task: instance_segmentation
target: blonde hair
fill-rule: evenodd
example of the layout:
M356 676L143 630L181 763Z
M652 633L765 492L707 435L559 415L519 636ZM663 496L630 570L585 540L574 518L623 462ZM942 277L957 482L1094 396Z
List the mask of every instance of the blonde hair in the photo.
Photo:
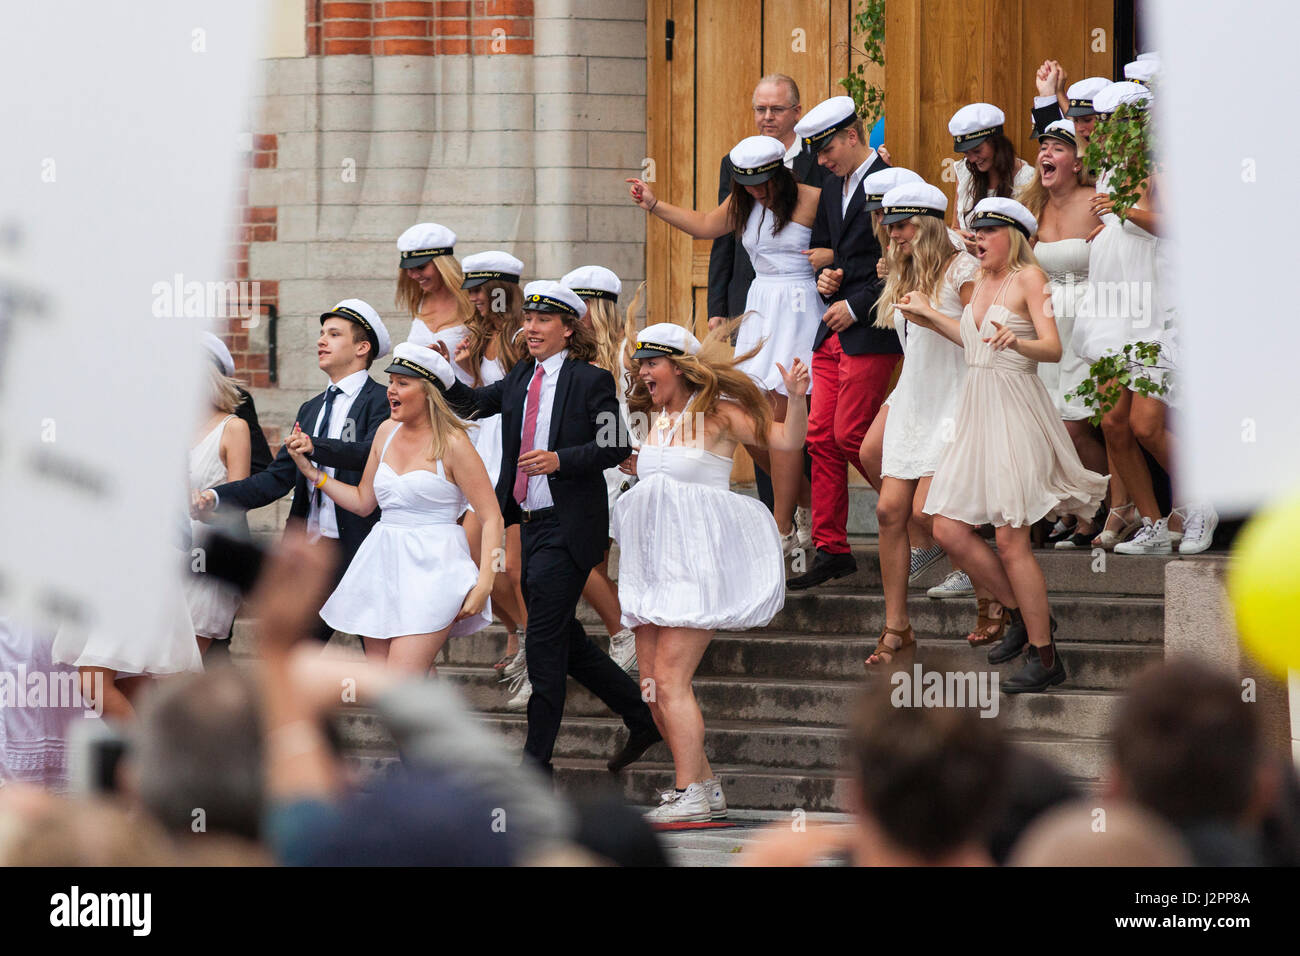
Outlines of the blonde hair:
M616 337L619 325L619 318L616 303L608 299L593 297L584 300L588 310L587 314L590 319L591 329L596 345L596 354L595 363L617 377L620 370L620 359L618 343Z
M895 327L894 306L903 296L913 291L919 291L927 295L935 306L948 265L956 252L949 238L947 229L943 221L933 216L919 215L910 217L917 230L910 244L912 250L910 255L901 254L891 242L887 258L889 270L882 292L876 303L876 317L872 325L877 328L890 329Z
M457 302L459 317L462 324L467 324L476 311L462 287L464 279L460 264L454 256L449 254L436 257L432 260L443 283L452 293ZM395 304L405 309L412 318L419 318L419 306L424 294L416 281L411 278L406 269L399 269L395 299Z
M242 397L239 391L235 380L227 376L214 363L208 363L209 375L208 381L210 402L218 410L229 414L234 412L242 402Z
M647 282L642 280L625 312L624 325L624 335L620 355L620 371L623 375L624 386L623 391L624 396L631 391L633 375L631 371L633 360L631 356L635 350L634 346L638 336L637 316L644 298ZM617 379L619 373L615 373Z
M1034 176L1032 180L1019 190L1015 198L1030 211L1036 220L1040 220L1050 194L1042 182L1041 175L1041 167L1036 159L1034 166ZM1080 168L1075 174L1075 179L1078 186L1085 187L1089 185L1088 178L1081 162ZM1079 159L1077 146L1075 152L1075 159Z
M742 316L721 325L709 333L702 342L699 352L693 355L665 357L682 372L682 377L697 395L689 408L694 415L716 416L719 402L725 399L737 403L753 420L756 435L760 443L765 443L772 419L771 406L749 375L736 366L759 353L762 342L743 355L731 356L730 337L746 316ZM629 418L634 424L644 419L653 406L647 387L638 375L640 360L631 358L630 385L627 395Z
M1006 226L1010 233L1010 248L1008 258L1008 266L1013 273L1026 268L1042 268L1033 252L1030 240L1018 228Z
M468 427L451 410L438 387L426 379L418 378L426 398L426 405L430 420L432 434L428 457L428 461L438 461L444 457L448 443L449 436L456 431L468 436Z

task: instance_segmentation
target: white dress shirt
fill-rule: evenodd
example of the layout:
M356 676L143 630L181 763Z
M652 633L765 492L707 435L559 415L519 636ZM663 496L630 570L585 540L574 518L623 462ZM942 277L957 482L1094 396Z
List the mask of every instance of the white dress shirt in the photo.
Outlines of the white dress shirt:
M792 144L787 150L783 158L784 165L789 169L793 170L795 160L802 150L802 139L796 135Z
M325 402L308 432L311 436L338 439L343 437L344 427L355 399L369 377L368 370L359 370L334 383L343 391L334 397L327 436L317 435L324 416ZM309 487L307 491L310 495L307 524L309 536L339 538L336 507L332 499L321 490L319 506L314 503L314 489ZM334 467L327 467L323 470L332 477L336 474ZM361 436L352 433L351 440L359 441Z
M539 364L544 373L539 395L539 404L534 436L533 450L549 450L549 434L552 411L559 372L568 354L565 348ZM548 508L554 505L547 475L531 475L528 479L526 495L522 508L530 511ZM528 411L526 398L524 413L524 425L526 425ZM520 426L521 443L524 436L524 426ZM534 377L538 373L535 366ZM532 379L529 384L531 390Z

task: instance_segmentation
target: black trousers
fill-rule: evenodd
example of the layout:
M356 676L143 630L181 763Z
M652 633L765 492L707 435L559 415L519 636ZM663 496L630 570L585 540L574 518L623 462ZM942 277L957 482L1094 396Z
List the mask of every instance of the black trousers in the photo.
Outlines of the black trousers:
M639 685L587 636L575 613L591 568L578 566L566 546L563 531L553 514L522 524L523 591L528 617L525 658L532 691L527 710L528 728L524 752L550 774L552 753L563 715L567 676L572 676L622 718L632 733L653 729L653 717L641 697Z

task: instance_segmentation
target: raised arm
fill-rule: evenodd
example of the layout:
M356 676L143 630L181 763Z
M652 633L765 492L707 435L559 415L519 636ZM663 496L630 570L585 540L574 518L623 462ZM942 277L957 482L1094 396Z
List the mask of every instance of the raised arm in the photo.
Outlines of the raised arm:
M696 239L714 239L730 231L730 196L714 209L708 212L701 212L676 206L659 200L652 192L647 184L638 179L627 179L633 201L648 212Z
M960 332L959 322L939 312L932 307L927 296L920 292L914 291L905 295L895 304L895 308L911 323L934 331L955 344L964 347ZM972 288L968 285L963 288L963 305L969 301L969 294L966 290Z
M770 422L766 436L757 435L754 421L739 404L729 401L719 402L719 409L726 421L729 434L739 443L763 446L780 451L793 451L803 448L807 433L807 403L805 399L810 383L810 371L799 358L795 358L788 370L778 362L777 366L786 385L788 396L786 421L782 422Z
M317 487L340 507L360 516L366 516L373 512L377 506L373 483L378 464L378 447L396 425L389 420L379 426L360 483L354 486L329 477L306 457L302 443L295 433L285 443L295 463L313 487Z
M1017 274L1014 284L1015 294L1012 298L1013 307L1023 298L1025 309L1034 326L1037 340L1030 340L1018 338L1010 329L995 322L989 322L990 329L984 332L984 336L995 350L1010 349L1034 361L1049 363L1060 362L1062 348L1051 302L1048 280L1044 272L1037 268L1026 268Z

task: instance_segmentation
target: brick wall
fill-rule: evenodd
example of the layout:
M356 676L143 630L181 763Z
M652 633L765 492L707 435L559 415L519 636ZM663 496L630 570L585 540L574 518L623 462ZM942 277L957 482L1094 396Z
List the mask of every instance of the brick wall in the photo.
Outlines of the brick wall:
M239 182L235 198L236 211L234 231L225 276L236 282L247 282L249 295L241 297L236 311L244 315L254 307L260 310L257 325L232 316L217 320L213 330L223 338L234 360L236 378L254 387L267 387L271 385L268 353L265 340L264 323L268 305L278 306L279 278L263 278L250 273L250 247L255 243L271 243L277 240L278 207L271 205L250 205L248 198L248 184L251 171L277 168L278 136L272 133L251 135L247 163ZM252 301L255 287L256 301Z
M395 2L331 2L327 0L306 0L307 55L361 54L375 56L485 54L493 53L532 54L534 0L427 0Z

